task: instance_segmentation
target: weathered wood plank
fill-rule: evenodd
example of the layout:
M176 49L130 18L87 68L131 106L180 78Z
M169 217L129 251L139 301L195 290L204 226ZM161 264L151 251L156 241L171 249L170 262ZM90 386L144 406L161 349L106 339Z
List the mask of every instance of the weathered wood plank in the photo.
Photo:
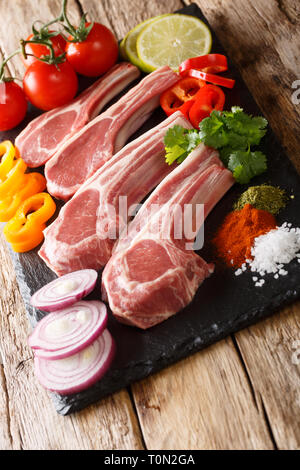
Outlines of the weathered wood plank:
M300 449L300 358L297 359L296 350L300 351L300 322L299 318L300 302L284 310L280 314L237 334L236 338L256 395L262 400L264 405L277 446L281 449Z
M230 338L216 344L141 382L132 386L146 446L151 449L272 449L273 445L269 436L261 407L256 405L253 399L247 379Z
M0 360L0 450L12 450L12 440L10 434L10 428L9 430L10 425L9 420L8 399L6 387L6 382L2 364L1 363L1 357Z
M129 0L125 2L122 0L105 0L101 2L94 0L80 0L83 10L89 12L89 18L94 18L111 28L115 33L118 39L123 38L128 31L142 21L160 14L172 12L180 8L182 8L183 4L180 0L167 0L169 1L153 0L141 3L139 0Z
M0 378L0 427L3 431L0 435L0 449L11 446L15 449L112 449L139 449L143 448L137 421L128 393L124 390L79 413L66 417L59 416L55 411L48 393L38 384L33 371L32 351L27 345L27 337L29 333L29 325L21 296L18 289L10 256L1 233L0 242L0 290L1 294L0 345L1 355L3 359L3 373Z
M47 22L58 16L61 10L61 0L10 0L1 0L0 5L0 16L2 19L0 26L0 46L6 57L19 48L19 42L21 38L26 39L31 32L31 25L36 20ZM25 69L19 56L15 56L10 62L11 69L14 75L22 78ZM69 0L68 4L69 6L70 18L72 22L77 23L80 17L80 11L76 0Z
M296 105L292 101L293 88L292 83L300 77L300 65L299 2L268 0L255 0L248 2L241 0L233 0L229 2L225 0L195 0L205 15L233 61L240 71L246 83L269 122L278 138L296 167L300 172L300 162L299 158L300 138L299 134L300 122L300 104ZM192 0L184 0L185 4L190 4ZM285 5L290 5L285 15Z

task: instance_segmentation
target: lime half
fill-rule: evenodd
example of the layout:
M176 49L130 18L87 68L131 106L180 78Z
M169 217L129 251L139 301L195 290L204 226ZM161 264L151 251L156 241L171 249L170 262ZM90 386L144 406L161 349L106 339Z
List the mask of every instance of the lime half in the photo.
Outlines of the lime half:
M212 41L211 33L206 24L197 18L192 16L180 14L171 14L162 17L147 25L140 31L136 42L137 54L144 71L151 72L164 65L169 65L172 69L177 70L181 62L189 58L207 54L210 52Z
M139 24L131 30L127 34L122 42L123 42L124 40L123 48L124 52L124 56L132 63L143 70L143 65L139 58L137 53L136 42L139 35L142 30L149 24L154 22L158 19L162 17L168 15L161 15L159 16L150 18L146 20Z

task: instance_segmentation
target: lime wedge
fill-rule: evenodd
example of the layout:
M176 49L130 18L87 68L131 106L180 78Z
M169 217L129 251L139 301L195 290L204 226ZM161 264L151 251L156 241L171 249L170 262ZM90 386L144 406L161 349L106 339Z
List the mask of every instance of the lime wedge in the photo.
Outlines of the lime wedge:
M137 54L144 71L151 72L164 65L169 65L172 69L177 70L181 62L189 58L210 53L212 41L211 33L207 25L197 18L192 16L180 14L171 14L160 18L142 28L139 34L136 42Z
M137 53L136 44L137 39L141 31L149 24L154 22L161 17L167 16L169 15L160 15L146 20L139 24L131 30L127 34L123 40L120 45L121 51L123 50L122 56L127 58L130 62L143 70L143 64L140 60ZM121 45L124 40L123 46Z

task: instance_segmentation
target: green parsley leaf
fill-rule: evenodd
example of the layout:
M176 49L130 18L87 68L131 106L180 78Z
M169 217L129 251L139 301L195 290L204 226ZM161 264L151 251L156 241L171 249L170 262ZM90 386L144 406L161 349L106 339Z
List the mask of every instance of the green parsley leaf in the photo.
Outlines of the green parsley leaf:
M262 152L258 151L254 152L250 152L250 147L248 151L237 151L231 154L228 163L228 167L233 173L234 178L241 184L247 184L253 177L258 175L262 173L267 170L266 156Z
M208 146L213 147L217 149L224 146L228 145L229 141L223 117L219 111L213 111L210 116L202 120L200 124L200 130L199 135L201 140Z
M177 160L177 163L181 163L197 145L201 142L198 131L194 129L186 129L180 126L176 125L172 128L168 129L164 139L166 154L165 158L167 163L170 165Z
M251 178L264 172L267 168L266 157L262 152L256 151L251 151L251 146L258 145L265 134L268 123L264 117L254 117L245 113L242 108L235 106L229 111L213 111L210 116L202 120L199 127L199 131L195 129L186 129L177 125L167 131L164 139L166 151L166 162L170 165L174 162L181 163L190 154L192 150L202 142L208 146L218 149L221 159L225 166L231 170L237 182L244 184L249 182Z

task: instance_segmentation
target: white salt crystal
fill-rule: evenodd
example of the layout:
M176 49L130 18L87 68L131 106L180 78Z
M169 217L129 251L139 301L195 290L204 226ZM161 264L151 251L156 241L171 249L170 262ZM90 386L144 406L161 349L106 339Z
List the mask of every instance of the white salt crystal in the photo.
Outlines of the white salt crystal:
M254 259L250 261L249 266L252 272L257 272L261 275L272 273L282 275L286 275L289 273L282 267L297 257L300 249L300 228L292 228L285 222L282 226L272 230L265 234L258 237L254 240L254 244L251 251L253 258Z

